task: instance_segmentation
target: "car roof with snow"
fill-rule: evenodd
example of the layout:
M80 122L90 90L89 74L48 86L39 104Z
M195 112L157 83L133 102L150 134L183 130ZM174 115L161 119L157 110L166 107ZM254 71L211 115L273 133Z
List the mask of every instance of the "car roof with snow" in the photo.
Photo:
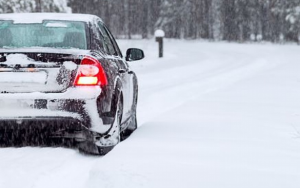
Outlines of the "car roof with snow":
M101 20L100 18L94 15L86 14L80 14L60 13L12 13L10 14L0 14L0 20L13 20L15 24L16 23L42 23L44 19L45 20L52 20L71 21L77 21L90 22L96 19L100 19Z

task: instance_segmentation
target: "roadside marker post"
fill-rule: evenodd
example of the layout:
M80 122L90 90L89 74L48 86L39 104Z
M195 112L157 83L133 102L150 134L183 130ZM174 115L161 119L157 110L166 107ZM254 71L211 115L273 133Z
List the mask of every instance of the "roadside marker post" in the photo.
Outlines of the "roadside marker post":
M156 30L155 33L156 42L160 43L159 44L159 58L162 58L163 56L163 40L165 36L165 32L162 30Z

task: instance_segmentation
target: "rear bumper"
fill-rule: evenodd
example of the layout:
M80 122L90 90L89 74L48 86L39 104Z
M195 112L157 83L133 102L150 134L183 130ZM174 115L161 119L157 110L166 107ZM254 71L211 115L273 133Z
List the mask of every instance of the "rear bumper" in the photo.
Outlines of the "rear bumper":
M83 130L82 124L80 120L69 117L47 117L43 116L45 117L35 117L34 119L30 118L9 119L1 119L0 122L0 130L16 130L14 129L21 130L29 129L32 130L39 130L43 129L52 130L53 132L66 130L71 131L79 131Z
M28 145L43 145L60 144L56 141L64 141L60 139L62 138L72 139L67 143L75 143L72 141L77 141L81 142L89 140L89 131L83 127L81 121L73 118L51 117L37 117L34 119L29 118L15 119L2 119L0 122L0 145L6 146L7 145L21 146Z
M99 98L102 91L100 87L80 87L76 88L71 88L62 93L10 93L0 94L0 127L8 127L12 128L17 127L24 127L34 125L36 128L45 126L52 127L60 127L70 129L78 130L79 128L96 132L102 134L106 132L110 129L110 126L104 125L102 120L99 115L96 102Z
M51 100L55 99L60 100L74 99L81 100L90 100L95 99L100 95L102 91L100 87L73 87L75 88L70 88L63 92L59 93L43 93L39 92L25 93L0 93L0 100L29 100L40 99Z

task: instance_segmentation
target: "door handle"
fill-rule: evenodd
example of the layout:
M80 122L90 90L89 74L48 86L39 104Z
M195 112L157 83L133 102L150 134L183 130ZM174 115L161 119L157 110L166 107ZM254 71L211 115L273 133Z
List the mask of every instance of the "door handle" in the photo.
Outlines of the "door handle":
M122 74L126 73L126 70L124 69L119 69L119 73Z

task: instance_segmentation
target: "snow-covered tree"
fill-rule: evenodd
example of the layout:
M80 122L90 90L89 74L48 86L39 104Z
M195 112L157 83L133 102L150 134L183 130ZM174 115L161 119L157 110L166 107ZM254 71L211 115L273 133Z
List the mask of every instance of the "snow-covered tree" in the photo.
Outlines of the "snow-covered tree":
M300 1L296 2L294 2L294 6L290 6L286 11L287 12L286 19L290 25L289 26L289 37L294 40L298 40L296 41L300 42Z
M257 41L263 40L277 42L284 40L297 41L299 37L300 25L300 18L299 14L300 0L83 0L69 0L69 4L72 8L73 12L80 13L87 13L99 15L109 27L116 36L130 38L136 35L143 37L152 37L155 29L164 29L167 37L176 38L187 38L194 39L198 38L237 41L241 42L250 40ZM28 0L27 3L33 0Z
M71 8L67 6L67 0L0 0L0 13L17 13L36 12L40 12L38 11L45 12L71 12Z

